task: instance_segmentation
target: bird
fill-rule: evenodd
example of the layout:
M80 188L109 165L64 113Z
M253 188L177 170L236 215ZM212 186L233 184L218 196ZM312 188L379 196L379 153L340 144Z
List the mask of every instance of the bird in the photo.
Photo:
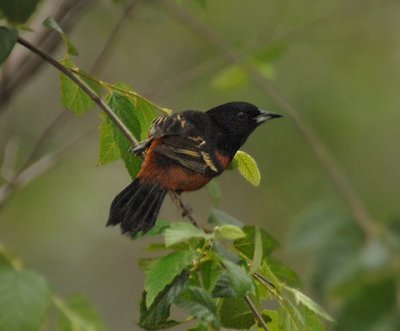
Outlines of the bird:
M107 226L114 226L119 224L123 234L135 235L139 232L146 233L154 226L163 201L168 191L174 191L179 194L200 189L212 179L220 175L230 163L238 151L253 131L262 124L271 119L282 117L282 115L262 110L249 102L227 102L205 112L193 110L188 110L155 118L149 131L148 138L133 148L133 153L145 155L141 168L135 179L112 200Z

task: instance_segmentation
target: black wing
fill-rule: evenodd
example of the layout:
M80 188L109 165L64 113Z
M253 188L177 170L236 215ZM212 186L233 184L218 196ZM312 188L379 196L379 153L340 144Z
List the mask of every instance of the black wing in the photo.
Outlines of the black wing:
M163 138L163 144L157 145L153 151L159 153L189 169L199 172L210 172L214 174L218 174L223 170L221 165L216 158L211 147L215 142L206 140L204 133L208 130L207 125L210 125L206 119L204 113L192 111L177 113L170 116L156 118L150 131L149 138L151 140L158 138Z

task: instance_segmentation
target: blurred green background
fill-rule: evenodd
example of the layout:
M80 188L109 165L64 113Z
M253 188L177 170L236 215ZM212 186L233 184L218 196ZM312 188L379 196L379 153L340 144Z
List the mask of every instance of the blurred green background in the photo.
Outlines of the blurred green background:
M124 81L158 104L176 111L191 109L205 110L224 102L238 100L252 102L265 109L285 114L285 110L224 57L221 50L173 15L183 9L220 37L228 47L247 60L278 87L303 116L307 125L313 128L337 160L376 223L384 224L399 217L400 207L400 110L400 1L358 1L218 0L165 2L161 1L142 1L133 9L117 35L99 77L110 82ZM95 129L100 125L99 110L95 110L81 117L65 114L55 133L48 136L41 156L51 152L92 128L89 134L64 152L60 162L28 185L16 191L0 209L0 241L31 268L46 276L54 290L63 295L77 292L85 294L95 305L111 330L134 330L137 317L137 303L143 287L143 275L137 266L137 259L146 255L144 241L133 242L119 234L118 229L105 228L110 201L130 180L122 162L98 167L98 134ZM228 172L218 179L222 192L221 208L246 223L261 225L281 242L280 258L300 274L308 294L318 300L334 315L353 293L351 282L347 291L318 291L313 282L313 252L298 253L290 235L298 222L317 210L321 222L336 213L346 220L345 226L354 227L346 204L290 116L261 127L242 148L257 160L262 176L261 186L255 189L236 172ZM46 65L17 91L0 112L0 160L17 145L15 167L20 167L45 129L61 111L57 72ZM98 1L78 18L69 35L80 51L76 61L80 68L89 70L129 2ZM196 217L205 222L212 204L205 189L182 197L193 209ZM381 267L399 277L399 254L389 253L372 277L381 275ZM161 212L163 218L178 220L181 216L168 198ZM393 330L378 323L374 330ZM64 54L61 45L54 55L59 58ZM344 327L338 330L368 330ZM28 39L34 31L25 33Z

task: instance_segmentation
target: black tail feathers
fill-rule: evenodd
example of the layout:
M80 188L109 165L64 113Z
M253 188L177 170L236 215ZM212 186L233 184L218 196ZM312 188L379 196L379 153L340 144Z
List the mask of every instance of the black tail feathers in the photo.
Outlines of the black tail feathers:
M110 213L107 226L120 224L122 233L129 233L130 235L134 235L141 230L144 233L148 232L154 225L167 191L158 184L149 182L140 182L139 179L136 179L113 199L110 209Z

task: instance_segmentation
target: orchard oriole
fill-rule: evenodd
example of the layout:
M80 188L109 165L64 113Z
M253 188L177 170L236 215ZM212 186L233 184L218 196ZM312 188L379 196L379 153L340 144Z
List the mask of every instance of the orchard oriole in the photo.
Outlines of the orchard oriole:
M170 190L180 193L184 191L192 191L200 189L213 178L221 174L231 161L238 150L245 142L249 135L261 124L270 119L281 117L280 115L264 111L249 103L243 102L231 102L220 105L205 112L189 110L155 119L150 130L148 139L138 145L132 152L139 153L146 151L145 158L141 169L134 181L115 197L111 205L109 219L106 225L115 225L120 224L122 232L133 235L140 231L144 233L150 230L154 225L166 193Z

